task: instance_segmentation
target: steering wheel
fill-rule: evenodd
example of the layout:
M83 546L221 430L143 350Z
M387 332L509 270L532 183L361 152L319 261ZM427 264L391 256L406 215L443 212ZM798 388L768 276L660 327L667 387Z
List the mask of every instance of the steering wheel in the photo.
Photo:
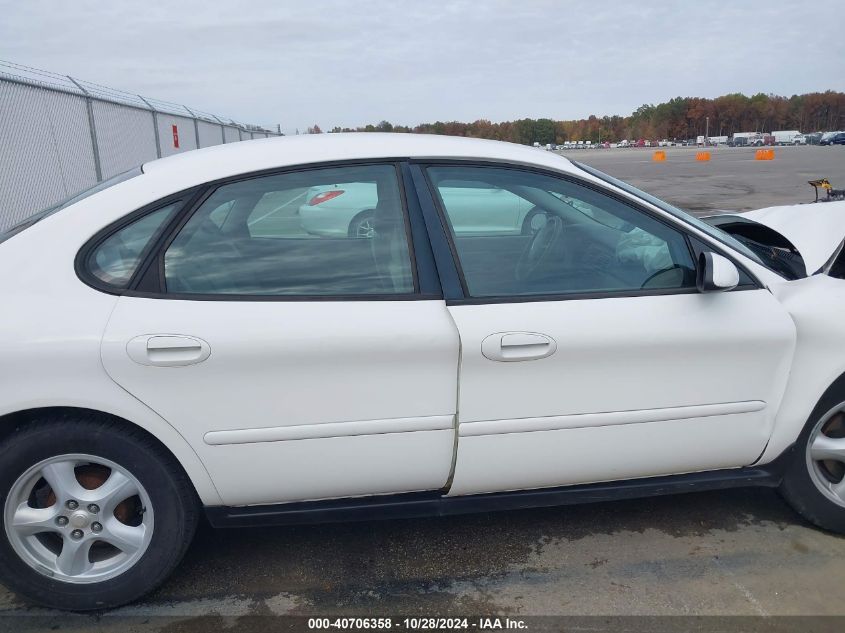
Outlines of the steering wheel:
M516 281L524 281L529 279L546 260L563 233L564 222L559 216L549 215L545 223L533 236L518 260L515 272Z

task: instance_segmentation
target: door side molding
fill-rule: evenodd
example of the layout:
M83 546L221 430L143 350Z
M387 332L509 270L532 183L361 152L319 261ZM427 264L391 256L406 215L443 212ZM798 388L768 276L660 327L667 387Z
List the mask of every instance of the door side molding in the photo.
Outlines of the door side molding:
M559 430L668 421L757 412L766 408L765 401L749 401L625 411L577 414L572 415L463 422L459 424L459 437L466 437L501 434Z
M206 433L203 438L205 443L212 446L329 438L392 433L401 433L425 431L449 430L454 428L454 415L434 416L325 423L213 431Z

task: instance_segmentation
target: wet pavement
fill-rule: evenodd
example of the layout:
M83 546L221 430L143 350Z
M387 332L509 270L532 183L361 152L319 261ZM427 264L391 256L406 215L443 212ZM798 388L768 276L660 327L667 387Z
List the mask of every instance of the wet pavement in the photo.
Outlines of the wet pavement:
M100 616L70 617L26 605L7 593L0 594L1 621L20 628L37 623L65 630L93 630L111 624L120 629L206 631L209 615L223 616L234 625L242 618L264 615L654 615L845 615L845 538L814 529L792 512L772 489L743 489L548 509L424 519L272 528L216 530L203 526L182 565L165 585L141 602Z

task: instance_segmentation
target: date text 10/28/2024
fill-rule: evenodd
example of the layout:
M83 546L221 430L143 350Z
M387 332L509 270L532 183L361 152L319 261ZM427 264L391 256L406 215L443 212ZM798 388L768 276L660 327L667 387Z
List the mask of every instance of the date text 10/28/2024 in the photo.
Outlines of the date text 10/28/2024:
M466 618L419 617L395 618L389 617L341 617L337 618L308 618L308 630L388 630L393 629L416 630L469 630L486 631L509 630L524 630L528 628L524 620L510 618L488 617Z

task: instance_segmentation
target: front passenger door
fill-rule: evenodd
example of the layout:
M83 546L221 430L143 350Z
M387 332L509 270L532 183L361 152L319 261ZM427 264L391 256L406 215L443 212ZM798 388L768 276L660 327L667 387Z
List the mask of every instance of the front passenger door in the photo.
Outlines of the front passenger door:
M450 495L534 488L744 466L755 461L766 445L787 374L795 339L793 321L771 294L745 275L745 285L727 293L699 294L694 286L695 265L688 239L674 223L610 193L572 178L524 169L489 166L439 165L427 167L427 176L449 234L463 283L464 299L449 301L449 310L460 332L461 348L457 462ZM441 195L442 183L471 182L476 191L504 188L545 213L540 229L528 235L464 235L447 196ZM486 202L478 197L480 211Z

